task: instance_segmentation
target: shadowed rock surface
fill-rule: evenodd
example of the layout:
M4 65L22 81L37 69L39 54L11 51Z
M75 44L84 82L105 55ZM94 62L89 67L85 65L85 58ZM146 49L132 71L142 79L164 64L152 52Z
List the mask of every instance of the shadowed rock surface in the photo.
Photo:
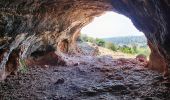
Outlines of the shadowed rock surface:
M143 66L141 66L139 62L134 59L118 59L116 60L109 56L101 56L97 57L87 56L75 56L73 57L69 57L69 60L75 62L76 60L79 64L73 64L69 66L51 66L42 68L41 66L37 66L29 68L29 69L26 73L22 73L18 72L18 75L13 76L9 76L5 81L0 83L0 99L5 100L28 100L26 99L33 100L167 100L170 98L169 94L170 92L170 82L164 80L160 74L147 69Z
M18 71L15 75L11 75L6 78L3 82L0 82L0 100L28 100L26 99L33 100L149 100L168 100L170 97L169 95L170 91L170 80L164 80L160 73L149 70L144 66L145 62L142 62L137 59L128 58L113 59L112 56L106 55L101 54L108 51L101 50L94 45L90 45L83 43L79 43L79 50L82 53L75 55L64 55L66 60L66 66L65 64L61 66L60 65L56 66L53 62L57 63L57 61L51 62L49 56L52 58L56 58L55 54L51 53L45 56L49 59L43 60L40 57L37 62L32 62L29 67ZM41 66L44 62L47 64L51 63L49 67L49 65ZM97 55L93 55L95 51ZM97 48L100 50L96 51L96 49Z
M18 68L18 59L22 59L26 60L27 64L29 65L31 61L38 61L31 64L44 66L49 65L64 65L68 60L63 53L75 55L80 52L77 46L75 41L77 38L82 27L91 22L93 18L102 14L106 11L114 11L122 14L130 18L134 24L139 30L144 32L147 38L148 44L151 50L150 60L148 64L149 67L157 70L164 73L164 76L168 76L168 68L170 61L170 2L167 0L102 0L0 0L0 65L0 80L4 79L9 75L16 72ZM45 59L47 59L53 55L50 61ZM61 82L62 78L59 83L68 82L64 80ZM83 59L84 60L88 60L91 58ZM123 86L120 88L125 89L125 87ZM72 64L70 61L68 65ZM91 89L92 92L96 90ZM77 61L75 60L73 63ZM42 63L42 61L46 61ZM67 69L67 67L64 68Z
M152 52L151 54L149 66L152 68L164 73L167 74L167 70L169 65L170 58L169 41L169 32L170 30L169 25L170 21L169 21L170 5L168 0L113 0L65 0L16 0L0 0L0 44L1 56L1 63L0 67L1 71L5 70L6 63L8 62L10 56L16 49L20 50L20 58L25 59L29 58L31 54L35 56L33 52L40 51L36 53L42 53L41 57L45 53L52 52L47 48L50 46L53 48L52 51L57 51L60 57L61 52L67 53L68 52L77 52L75 41L82 27L89 23L94 17L100 15L106 11L114 11L122 14L130 18L136 27L140 30L144 32L147 38L150 47ZM155 61L155 58L159 59L159 63ZM22 36L24 38L16 38ZM16 45L15 41L16 42L20 41Z

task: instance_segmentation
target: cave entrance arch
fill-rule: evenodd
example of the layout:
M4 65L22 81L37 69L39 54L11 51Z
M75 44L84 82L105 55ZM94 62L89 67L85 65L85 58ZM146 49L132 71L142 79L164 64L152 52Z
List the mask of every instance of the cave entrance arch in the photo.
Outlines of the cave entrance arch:
M29 41L29 38L35 37L35 40L41 40L41 37L44 37L42 41L45 40L53 46L58 47L59 41L66 38L69 40L69 44L71 44L70 41L72 41L73 35L75 33L82 27L89 22L94 17L99 15L105 11L115 11L124 15L130 18L138 29L144 32L149 42L149 45L151 49L151 55L150 66L156 66L159 68L165 68L167 69L170 63L169 33L169 27L170 23L169 18L170 9L168 0L138 0L134 1L130 0L70 0L51 0L41 1L43 0L37 1L27 1L21 0L19 3L18 1L8 2L0 1L1 6L1 10L0 18L1 22L0 25L1 37L4 38L2 42L1 41L3 50L7 48L0 56L2 56L1 62L5 62L0 64L1 70L5 68L7 64L6 64L10 56L3 56L7 54L10 55L13 53L13 49L17 49L21 47L26 42L28 42L28 48L22 51L27 51L28 49L32 49L30 45L36 45L36 41ZM158 63L156 58L160 58L159 63ZM53 36L53 35L57 37L52 38L49 36ZM15 44L17 44L13 47L10 47ZM37 48L42 47L40 46L36 46ZM72 48L73 46L68 45ZM47 36L43 36L46 34Z
M112 55L113 58L133 58L137 55L144 55L148 58L150 54L150 50L147 44L147 40L143 32L139 31L133 24L131 20L125 16L114 12L112 11L106 11L101 15L97 17L95 17L93 21L81 29L81 30L80 40L85 42L91 43L99 46L102 47L110 49L113 53L106 51L105 51L107 55ZM98 53L96 54L101 54L99 53ZM99 52L101 51L100 49Z

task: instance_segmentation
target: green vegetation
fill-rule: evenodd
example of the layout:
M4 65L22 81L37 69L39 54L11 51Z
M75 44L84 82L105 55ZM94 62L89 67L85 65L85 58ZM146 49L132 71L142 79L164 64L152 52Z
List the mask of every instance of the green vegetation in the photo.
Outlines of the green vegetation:
M28 67L26 65L25 60L21 59L19 59L19 66L20 64L19 71L22 73L26 73L28 71Z
M145 36L127 36L123 37L117 37L107 38L103 38L105 41L114 43L118 45L127 45L132 44L133 46L134 43L139 45L142 46L147 46L147 40Z
M102 39L97 38L96 37L95 42L98 46L100 46L104 47L106 42Z
M150 54L150 48L148 47L143 48L145 47L141 48L138 49L138 54L143 54L148 57Z
M99 46L107 48L113 51L118 51L129 54L135 54L133 55L139 54L143 54L147 56L148 57L150 53L150 50L145 40L142 40L142 38L145 39L142 37L143 38L137 37L137 39L134 37L132 37L132 40L128 40L130 39L129 37L125 38L126 37L120 38L118 39L117 37L116 40L113 41L117 41L115 43L110 41L104 40L106 39L102 39L96 38L96 39L83 34L79 37L79 39L78 40L82 42L88 42L93 43ZM138 40L139 38L139 42ZM132 41L133 39L133 43ZM142 43L143 41L143 45ZM121 42L122 41L124 42ZM132 42L129 42L130 41Z
M116 45L110 42L105 42L105 47L113 51L117 51L118 47L117 49Z
M124 45L121 47L120 45L119 49L121 52L130 54L134 54L134 52L133 48L130 47L126 45Z

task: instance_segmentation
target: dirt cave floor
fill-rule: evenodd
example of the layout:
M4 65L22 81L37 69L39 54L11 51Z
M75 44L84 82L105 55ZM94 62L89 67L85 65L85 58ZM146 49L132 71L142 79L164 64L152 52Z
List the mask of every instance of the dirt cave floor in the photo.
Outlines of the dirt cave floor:
M0 100L170 100L170 82L163 80L162 76L158 73L147 69L142 66L139 62L135 61L135 59L114 59L109 56L75 56L71 58L78 62L77 64L73 64L69 66L49 66L43 67L37 66L29 68L27 72L23 73L18 72L18 75L13 76L9 76L5 81L0 83Z

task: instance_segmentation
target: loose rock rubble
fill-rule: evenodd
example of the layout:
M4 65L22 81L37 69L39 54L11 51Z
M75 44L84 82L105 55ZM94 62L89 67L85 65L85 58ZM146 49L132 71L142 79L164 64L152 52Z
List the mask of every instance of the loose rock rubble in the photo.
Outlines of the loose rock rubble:
M29 70L25 73L20 73L19 71L17 76L9 76L5 81L0 83L0 98L3 100L23 100L27 99L32 100L168 100L170 91L170 83L162 78L160 74L147 69L143 66L137 61L134 63L135 59L119 59L115 60L108 56L101 56L96 57L88 56L75 56L73 59L79 61L78 65L62 66L50 66L46 68L39 67L37 66L29 68Z

